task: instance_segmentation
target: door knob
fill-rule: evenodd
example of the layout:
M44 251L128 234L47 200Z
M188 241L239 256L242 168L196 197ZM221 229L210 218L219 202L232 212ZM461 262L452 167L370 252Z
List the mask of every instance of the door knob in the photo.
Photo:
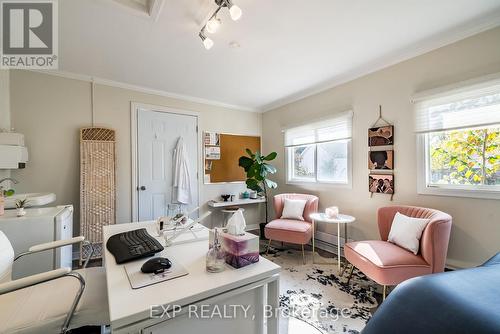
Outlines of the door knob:
M141 186L139 189L142 191L145 191L146 189L146 187L145 186Z

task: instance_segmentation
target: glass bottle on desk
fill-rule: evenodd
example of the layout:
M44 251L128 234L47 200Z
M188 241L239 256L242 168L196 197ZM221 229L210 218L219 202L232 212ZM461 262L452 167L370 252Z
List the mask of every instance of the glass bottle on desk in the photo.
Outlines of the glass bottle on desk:
M218 228L214 228L214 239L213 246L209 250L206 256L206 269L208 272L217 273L223 271L225 268L225 254L222 248L222 246L219 240Z

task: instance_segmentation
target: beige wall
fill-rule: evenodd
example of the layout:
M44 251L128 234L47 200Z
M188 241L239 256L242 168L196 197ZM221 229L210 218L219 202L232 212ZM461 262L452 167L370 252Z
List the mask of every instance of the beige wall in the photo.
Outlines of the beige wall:
M9 82L9 70L0 70L0 130L6 130L10 129L10 103ZM6 177L10 176L10 170L0 170L0 179Z
M12 172L13 176L22 181L17 187L18 192L34 192L45 191L57 193L57 204L74 204L76 209L76 229L78 225L79 199L79 128L91 125L91 96L90 83L38 73L25 71L12 71L10 80L11 92L12 125L20 132L24 133L29 151L30 159L26 169ZM261 114L231 110L218 107L194 103L103 85L95 85L95 124L108 126L117 130L117 223L131 222L131 117L130 110L131 101L199 112L200 116L200 131L205 130L257 135L261 134ZM230 192L236 194L244 189L244 185L202 185L199 203L203 204L223 193ZM260 221L263 208L248 208L246 215L249 224L256 224Z
M452 214L454 222L448 256L448 263L455 266L470 266L481 262L500 250L500 200L491 200L417 195L416 189L416 140L413 130L412 105L409 98L416 92L500 71L500 27L458 42L374 73L266 113L263 118L263 144L265 152L273 150L281 153L277 165L279 172L277 179L280 185L278 192L310 192L320 195L320 207L338 205L342 212L354 215L358 220L349 231L354 239L378 238L376 222L376 211L378 207L395 204L409 204L436 208ZM354 111L353 144L353 189L341 189L330 186L288 186L284 184L285 179L284 152L281 128L290 124L296 124L342 111L351 106ZM367 159L367 130L377 118L379 104L383 105L383 116L395 124L395 181L396 193L392 203L387 195L375 195L371 199L367 187L368 178Z

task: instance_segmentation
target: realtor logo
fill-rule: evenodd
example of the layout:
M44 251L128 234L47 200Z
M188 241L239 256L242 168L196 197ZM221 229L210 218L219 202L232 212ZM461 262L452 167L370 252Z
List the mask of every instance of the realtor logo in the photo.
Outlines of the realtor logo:
M58 61L57 57L58 49L57 0L35 0L27 1L19 0L15 1L11 0L0 0L0 4L1 12L0 16L2 20L1 29L1 57L0 68L35 69L58 69Z

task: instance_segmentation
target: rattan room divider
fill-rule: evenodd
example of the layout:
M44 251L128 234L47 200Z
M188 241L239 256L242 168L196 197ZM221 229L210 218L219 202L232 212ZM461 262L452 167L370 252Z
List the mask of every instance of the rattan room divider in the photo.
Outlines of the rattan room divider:
M84 235L85 239L91 242L94 249L93 259L102 257L102 229L104 225L116 224L116 143L115 130L106 128L96 127L80 128L80 235ZM89 255L90 247L80 246L80 263Z

